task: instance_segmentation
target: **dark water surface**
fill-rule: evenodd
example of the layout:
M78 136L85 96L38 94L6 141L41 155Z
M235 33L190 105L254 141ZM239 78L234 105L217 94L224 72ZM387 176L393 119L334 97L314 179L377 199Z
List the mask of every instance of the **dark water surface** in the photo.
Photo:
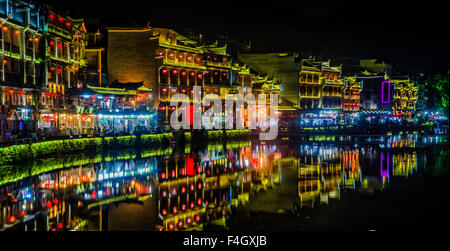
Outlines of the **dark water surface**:
M415 134L403 134L382 138L374 138L359 144L340 144L323 141L291 143L248 141L221 143L211 143L205 146L175 144L171 147L133 152L118 152L94 156L63 156L0 168L0 229L9 231L120 230L254 230L420 230L428 231L446 230L448 226L448 172L449 156L447 139L439 137L420 137Z

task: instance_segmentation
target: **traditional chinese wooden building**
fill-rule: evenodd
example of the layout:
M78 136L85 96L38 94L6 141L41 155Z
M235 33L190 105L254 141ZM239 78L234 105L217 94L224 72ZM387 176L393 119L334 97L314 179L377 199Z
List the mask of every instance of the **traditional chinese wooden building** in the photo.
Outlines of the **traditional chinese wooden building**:
M45 25L44 10L40 7L26 1L14 0L2 0L0 3L0 58L1 62L0 71L0 141L14 140L14 139L30 137L36 134L38 117L37 108L39 93L39 89L43 80L43 60L46 55L42 52L43 42L43 37Z

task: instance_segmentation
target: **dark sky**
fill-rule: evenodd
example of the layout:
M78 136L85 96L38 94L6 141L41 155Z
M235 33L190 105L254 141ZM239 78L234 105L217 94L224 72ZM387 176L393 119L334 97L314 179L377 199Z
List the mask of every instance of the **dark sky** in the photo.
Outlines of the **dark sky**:
M244 41L251 40L253 48L260 51L309 51L324 54L331 57L342 57L379 58L394 63L398 62L403 66L414 67L427 72L443 72L448 70L448 44L449 22L447 7L440 1L344 1L319 1L315 0L305 1L286 0L282 1L246 1L242 0L180 1L176 0L166 1L146 1L128 0L124 1L84 0L69 1L43 0L75 17L100 18L103 25L126 25L132 22L143 24L150 22L152 26L160 26L172 28L182 33L187 29L205 34L207 38L213 40L219 35L224 35Z

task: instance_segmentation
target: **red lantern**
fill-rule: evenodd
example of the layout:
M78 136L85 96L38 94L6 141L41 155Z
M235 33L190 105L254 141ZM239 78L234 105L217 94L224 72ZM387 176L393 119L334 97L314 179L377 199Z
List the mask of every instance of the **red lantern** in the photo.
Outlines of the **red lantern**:
M23 209L20 214L22 217L26 215L26 213Z
M66 26L71 26L71 23L70 22L66 22Z
M15 216L10 216L9 221L10 223L14 223L16 219Z
M54 67L50 67L50 70L53 71L57 68Z
M52 206L52 204L49 200L46 204L47 208L51 208Z
M165 215L167 214L167 210L166 209L162 209L162 214Z
M58 223L58 229L62 229L63 227L62 223Z
M54 45L56 43L54 41L50 41L49 43L50 45Z
M178 223L178 225L180 228L183 224L184 223L180 220Z
M53 204L58 205L59 202L58 199L55 198L53 201Z
M63 17L59 17L58 20L59 21L61 22L65 19Z
M177 207L175 207L177 206L173 207L173 213L177 213Z
M163 191L162 194L163 197L166 197L167 196L167 192L165 191Z
M163 69L162 72L164 74L168 73L167 72L167 70Z
M56 16L54 14L50 14L49 17L51 19L52 19Z

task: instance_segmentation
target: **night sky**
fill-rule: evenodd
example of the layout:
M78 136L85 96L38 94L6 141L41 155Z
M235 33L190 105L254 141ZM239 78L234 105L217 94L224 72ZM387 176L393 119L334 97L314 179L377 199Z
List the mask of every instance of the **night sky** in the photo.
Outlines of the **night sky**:
M447 9L441 1L338 1L254 1L232 0L196 1L144 1L130 0L122 1L88 0L64 1L42 0L76 18L100 18L100 23L105 26L132 25L146 25L149 21L152 26L158 26L172 28L180 33L192 31L204 34L208 40L214 41L220 34L244 42L251 41L253 50L257 52L266 52L293 51L324 55L333 58L379 58L393 64L399 63L404 69L410 67L410 71L430 73L448 71L448 43L449 23Z

